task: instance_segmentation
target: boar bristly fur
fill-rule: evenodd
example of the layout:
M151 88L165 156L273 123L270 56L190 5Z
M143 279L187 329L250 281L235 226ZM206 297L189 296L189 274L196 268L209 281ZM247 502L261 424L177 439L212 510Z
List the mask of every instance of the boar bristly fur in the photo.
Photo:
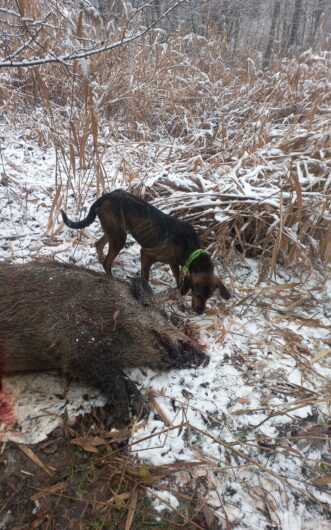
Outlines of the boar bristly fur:
M207 355L172 324L165 314L154 305L152 296L147 287L136 278L132 284L88 270L55 262L33 262L22 265L0 264L0 368L3 374L22 372L57 370L94 386L104 393L116 412L115 417L127 422L129 409L129 397L133 397L133 412L139 413L141 401L138 389L123 373L123 369L144 366L159 370L197 366L208 363Z

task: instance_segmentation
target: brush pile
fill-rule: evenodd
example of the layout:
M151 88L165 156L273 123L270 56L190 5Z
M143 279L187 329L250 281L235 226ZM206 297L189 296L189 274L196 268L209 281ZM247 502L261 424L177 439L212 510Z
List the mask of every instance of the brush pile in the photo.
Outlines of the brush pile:
M171 158L162 174L140 180L136 187L138 193L153 200L156 206L200 227L202 238L213 247L215 253L223 255L233 248L241 251L245 256L261 258L260 264L265 272L274 270L276 263L306 267L330 260L330 249L326 243L330 233L331 142L330 119L330 55L314 56L307 52L297 61L283 61L278 72L257 76L237 87L237 96L222 107L223 123L209 115L210 121L202 136L185 136L185 147L171 148ZM230 89L225 87L223 100L229 98Z

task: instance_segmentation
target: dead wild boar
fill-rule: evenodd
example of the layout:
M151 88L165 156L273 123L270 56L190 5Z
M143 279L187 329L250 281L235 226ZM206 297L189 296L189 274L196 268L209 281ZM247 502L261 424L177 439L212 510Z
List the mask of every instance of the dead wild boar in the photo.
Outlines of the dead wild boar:
M150 288L137 278L131 284L82 268L55 262L32 262L22 265L0 264L0 374L10 374L18 372L57 370L95 386L105 395L111 405L115 422L122 423L128 420L130 398L134 414L140 412L142 397L133 382L123 373L123 369L134 367L149 367L155 370L192 367L207 364L209 357L172 324L165 314L154 305Z

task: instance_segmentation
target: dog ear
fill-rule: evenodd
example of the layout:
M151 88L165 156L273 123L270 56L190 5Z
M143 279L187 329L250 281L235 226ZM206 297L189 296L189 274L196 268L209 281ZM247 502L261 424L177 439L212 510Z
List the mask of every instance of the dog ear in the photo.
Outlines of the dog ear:
M192 279L191 274L186 274L184 277L181 287L180 291L181 295L186 295L189 290L192 286Z
M224 285L220 279L218 280L218 284L217 286L220 292L222 298L226 300L229 300L231 297L230 293L226 287Z

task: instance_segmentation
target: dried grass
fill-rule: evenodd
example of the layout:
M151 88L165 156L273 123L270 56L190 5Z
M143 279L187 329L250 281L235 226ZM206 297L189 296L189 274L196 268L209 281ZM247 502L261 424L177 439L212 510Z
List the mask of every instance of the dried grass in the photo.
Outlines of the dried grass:
M62 65L48 65L11 73L0 80L0 92L6 104L6 113L36 109L31 134L41 143L54 146L57 154L56 193L48 227L48 234L57 233L56 218L69 193L73 193L77 212L94 196L112 188L117 174L108 174L107 163L111 154L118 159L118 172L123 183L164 210L198 226L203 239L215 254L231 257L234 249L249 257L260 256L261 278L275 271L276 264L294 265L298 272L328 261L330 252L326 237L329 231L331 145L329 125L330 115L330 54L303 53L300 59L283 59L273 65L273 71L261 72L257 58L238 58L238 68L228 68L224 63L225 42L214 30L208 38L178 33L166 36L162 31L154 30L140 41L84 62L75 61L69 68ZM89 12L72 9L67 19L54 10L41 32L46 47L53 43L52 53L65 53L63 36L66 31L74 44L92 45L97 36L109 34L100 21L88 26ZM21 8L27 16L41 20L47 15L47 5L41 1L32 3L22 2ZM120 37L120 27L110 37L115 41Z
M55 65L11 72L0 77L0 99L14 127L22 115L31 128L26 134L43 146L52 146L56 154L55 184L47 231L47 244L60 235L64 227L58 221L59 209L71 200L78 214L98 195L120 183L167 212L194 224L198 229L205 245L231 269L231 260L236 252L260 259L260 281L274 273L278 263L293 267L302 276L330 261L330 170L331 166L330 103L330 53L305 53L298 59L282 59L269 71L262 72L257 59L253 57L247 62L239 58L237 68L228 68L223 59L226 44L213 32L208 40L196 35L176 34L168 37L156 30L139 42L96 57L87 63L77 61L70 67ZM97 456L106 473L118 480L118 487L107 502L95 502L96 510L105 521L116 503L127 510L127 528L132 528L134 514L139 510L139 492L157 495L157 488L172 487L163 480L175 473L186 472L195 477L199 511L204 511L206 521L210 520L207 503L202 500L213 487L213 472L233 477L245 487L245 470L260 470L261 488L250 492L253 502L268 513L273 524L280 525L273 513L272 491L294 490L310 502L327 509L310 491L310 487L326 484L325 474L300 452L299 442L324 445L328 438L325 427L316 424L312 429L303 427L293 434L287 432L276 437L256 436L253 429L231 444L213 436L220 449L221 460L216 460L197 450L196 461L165 466L152 466L136 462L132 432L106 433L102 430L79 434L72 432L72 443ZM244 314L254 304L272 315L274 346L279 355L291 355L309 382L317 379L316 363L327 360L330 348L324 347L313 355L307 351L299 334L280 327L281 322L288 319L313 327L323 326L317 315L308 317L303 310L314 308L314 296L304 298L299 285L263 287L257 295L249 289L237 304ZM53 50L59 54L64 51L63 34L92 43L96 31L107 31L99 25L86 26L83 12L74 11L71 20L53 14L42 36L45 47L55 42ZM327 382L323 381L324 391L314 391L277 379L267 381L270 393L296 397L290 406L270 407L267 396L262 409L268 420L308 405L313 406L327 398ZM278 452L298 458L298 475L294 478L275 472L264 463L263 455ZM153 394L151 400L165 425L164 434L174 430L197 431L202 439L211 437L211 433L183 421L173 425ZM45 3L20 1L19 6L26 17L44 18ZM189 516L179 512L180 526L191 524L190 528L202 528ZM61 482L44 494L63 495L64 486ZM226 505L221 497L223 524L230 529ZM251 367L251 354L241 352L240 361ZM219 322L219 340L221 345L228 332ZM244 403L236 415L256 412ZM177 401L183 418L189 403ZM220 420L209 414L205 423L215 424ZM149 436L158 446L160 431ZM194 506L197 502L193 494L184 501ZM186 494L177 489L174 493L184 500ZM300 467L307 471L304 484ZM99 456L103 447L112 449Z

